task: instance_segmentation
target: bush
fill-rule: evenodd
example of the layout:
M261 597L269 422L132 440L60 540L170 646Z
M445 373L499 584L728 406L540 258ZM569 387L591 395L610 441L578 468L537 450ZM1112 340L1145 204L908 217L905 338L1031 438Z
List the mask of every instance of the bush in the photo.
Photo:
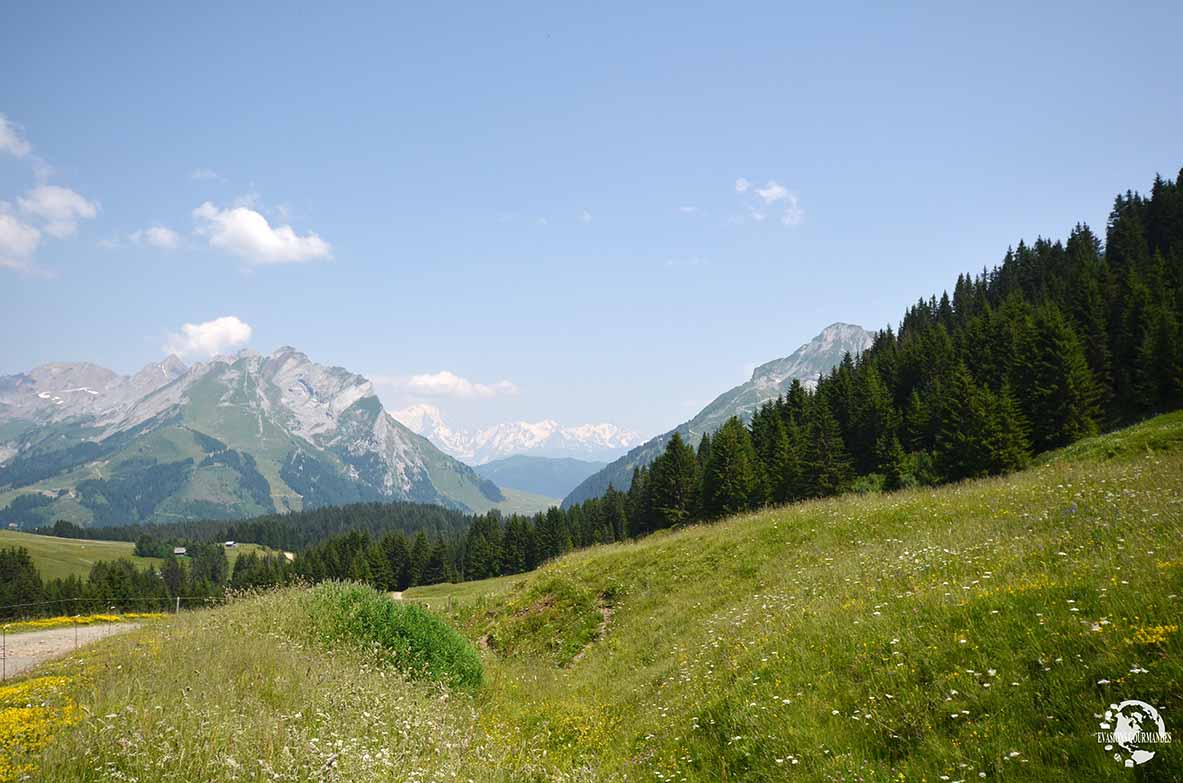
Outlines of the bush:
M477 652L464 638L438 618L420 607L395 601L377 590L357 583L325 582L305 592L300 599L309 620L308 630L315 642L331 648L342 644L379 649L394 666L413 678L431 679L453 687L474 688L482 683L482 666Z

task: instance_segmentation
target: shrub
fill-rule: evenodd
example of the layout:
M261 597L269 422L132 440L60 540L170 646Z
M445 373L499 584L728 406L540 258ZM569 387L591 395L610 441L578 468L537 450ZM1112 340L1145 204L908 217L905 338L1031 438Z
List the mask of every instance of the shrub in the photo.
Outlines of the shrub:
M325 582L305 592L300 599L309 620L307 628L314 642L330 648L342 645L376 648L396 667L411 677L435 680L453 687L474 688L482 683L482 666L477 652L464 638L438 618L420 607L395 601L377 590L357 583Z

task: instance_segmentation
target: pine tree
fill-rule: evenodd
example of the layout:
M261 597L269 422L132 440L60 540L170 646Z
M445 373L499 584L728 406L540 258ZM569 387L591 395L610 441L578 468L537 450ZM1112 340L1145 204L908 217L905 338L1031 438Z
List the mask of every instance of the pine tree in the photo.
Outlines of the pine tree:
M986 447L989 454L989 473L998 474L1023 468L1029 458L1029 427L1009 384L1005 384L997 395L990 395L992 417L989 426Z
M1058 447L1096 432L1100 415L1098 403L1099 394L1080 342L1058 307L1048 302L1036 311L1030 336L1023 349L1017 373L1020 383L1017 393L1032 427L1032 439L1037 449L1044 450Z
M892 435L889 442L881 445L881 453L883 454L882 469L884 476L884 488L889 491L893 491L903 488L906 482L905 473L905 463L906 457L898 437Z
M805 431L804 468L807 497L824 497L838 494L846 489L852 479L853 473L838 424L825 401L816 394L812 399L808 416L808 423Z
M658 525L663 528L674 526L688 521L696 509L701 478L694 450L686 444L679 433L675 432L667 443L665 451L651 466L649 478L649 492L650 500Z
M426 561L419 583L425 585L438 584L447 580L450 569L447 548L443 540L439 539L431 548L430 553Z
M717 432L712 440L710 460L703 475L702 487L704 516L713 518L746 511L756 506L760 502L761 488L757 459L748 430L733 416Z
M992 423L992 413L989 408L989 394L978 387L964 363L959 363L953 370L951 375L942 385L942 396L940 410L940 427L936 447L938 466L946 480L955 480L986 475L990 472L991 454L989 441Z

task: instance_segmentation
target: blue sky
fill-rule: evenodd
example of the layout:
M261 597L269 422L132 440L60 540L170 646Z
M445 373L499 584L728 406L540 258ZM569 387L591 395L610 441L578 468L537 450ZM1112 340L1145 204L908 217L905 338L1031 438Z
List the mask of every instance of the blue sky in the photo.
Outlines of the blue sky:
M907 305L998 259L1018 239L1064 235L1078 219L1102 228L1113 194L1183 167L1183 49L1177 45L1183 14L1179 4L978 4L899 7L781 2L660 7L539 5L425 7L231 4L182 10L173 4L19 4L8 7L0 34L0 292L1 374L56 360L92 360L126 373L179 347L192 359L242 342L265 353L285 343L376 378L389 405L430 398L461 426L550 417L569 424L606 420L651 435L682 421L761 362L785 355L835 320L875 327L896 323Z

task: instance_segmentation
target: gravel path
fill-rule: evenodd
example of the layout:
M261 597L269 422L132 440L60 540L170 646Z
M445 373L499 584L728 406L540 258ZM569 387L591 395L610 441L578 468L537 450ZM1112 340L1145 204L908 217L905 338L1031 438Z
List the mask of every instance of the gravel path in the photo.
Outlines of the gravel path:
M5 678L10 678L47 660L71 652L76 648L108 636L124 633L139 627L139 623L119 623L113 624L78 626L76 638L74 627L69 627L8 635L0 654L4 661L0 669Z

